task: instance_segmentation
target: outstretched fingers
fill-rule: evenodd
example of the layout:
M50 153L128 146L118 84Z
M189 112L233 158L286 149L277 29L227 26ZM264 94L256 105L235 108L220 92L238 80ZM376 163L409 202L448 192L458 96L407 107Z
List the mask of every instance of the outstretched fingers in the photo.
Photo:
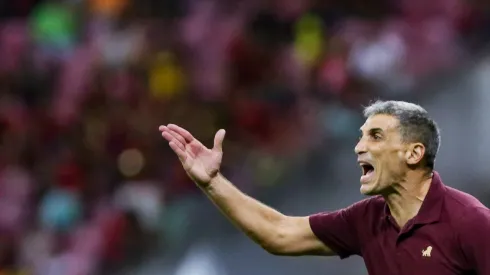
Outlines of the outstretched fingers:
M174 131L170 130L169 131L170 135L174 138L181 144L183 145L181 146L185 146L186 142L187 143L185 139L181 135Z
M169 140L169 144L172 143L179 147L181 150L185 151L185 145L184 145L181 143L173 136L170 133L166 132L162 132L162 137L164 137L168 142Z
M188 157L192 157L200 151L206 148L185 129L174 124L168 124L167 126L163 125L159 127L159 131L161 131L161 135L168 141L170 146L177 155L179 156L180 160L184 162Z
M175 132L184 138L187 143L193 142L194 138L191 133L186 130L185 129L174 124L170 124L166 127L169 129Z
M185 142L184 138L172 131L165 126L160 126L159 129L161 132L162 137L166 139L169 142L174 142L176 146L179 146L181 150L185 151Z

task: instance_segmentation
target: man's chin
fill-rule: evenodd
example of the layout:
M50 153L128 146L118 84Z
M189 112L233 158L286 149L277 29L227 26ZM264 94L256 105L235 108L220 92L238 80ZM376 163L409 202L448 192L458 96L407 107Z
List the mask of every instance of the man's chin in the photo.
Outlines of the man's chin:
M368 196L378 195L377 191L376 193L376 187L375 189L374 183L363 183L365 184L361 184L360 191L361 194Z

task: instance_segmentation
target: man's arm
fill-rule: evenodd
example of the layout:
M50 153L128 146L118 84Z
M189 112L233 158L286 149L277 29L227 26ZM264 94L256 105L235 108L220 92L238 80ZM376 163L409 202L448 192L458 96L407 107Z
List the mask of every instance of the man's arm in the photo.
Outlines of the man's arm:
M287 216L246 195L239 190L224 177L220 173L208 186L201 188L213 202L225 215L230 220L253 240L271 254L295 256L304 255L321 255L332 256L336 254L321 241L316 236L311 229L310 224L309 217L295 217Z
M225 134L225 130L220 130L216 133L213 148L209 149L194 137L186 130L176 125L171 124L167 126L163 125L159 127L163 138L168 141L169 145L179 158L185 170L189 176L207 195L229 219L257 243L269 252L278 255L338 255L345 257L358 251L357 236L349 235L345 233L354 232L351 211L346 210L306 217L292 217L286 216L248 196L241 192L219 173L223 154L222 145ZM332 243L335 250L329 248Z

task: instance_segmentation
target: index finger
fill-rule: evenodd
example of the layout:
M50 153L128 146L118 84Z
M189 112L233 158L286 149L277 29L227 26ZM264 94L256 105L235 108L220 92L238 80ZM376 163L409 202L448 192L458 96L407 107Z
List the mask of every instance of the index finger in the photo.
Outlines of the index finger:
M182 136L188 142L190 142L194 140L195 139L190 132L189 132L183 128L180 127L174 124L169 124L167 127L172 130L176 132Z

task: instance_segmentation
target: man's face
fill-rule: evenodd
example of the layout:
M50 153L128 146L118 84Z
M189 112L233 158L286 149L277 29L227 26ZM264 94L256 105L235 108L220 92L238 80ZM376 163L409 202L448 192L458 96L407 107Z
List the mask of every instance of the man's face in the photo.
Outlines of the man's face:
M362 169L361 184L360 190L363 195L376 195L390 192L390 188L393 183L399 181L408 167L406 161L408 146L402 140L400 133L398 119L389 115L375 115L368 118L364 124L360 129L361 133L361 137L354 150L358 156L358 161Z

